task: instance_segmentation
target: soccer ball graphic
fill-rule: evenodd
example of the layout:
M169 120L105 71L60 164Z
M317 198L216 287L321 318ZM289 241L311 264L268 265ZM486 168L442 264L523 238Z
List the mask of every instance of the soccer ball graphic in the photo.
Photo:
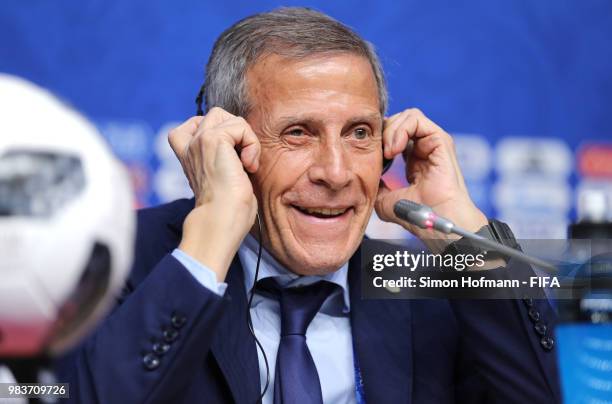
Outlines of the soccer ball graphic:
M111 306L123 283L131 265L135 222L132 191L127 173L114 157L95 129L87 120L43 89L16 77L0 74L0 226L0 358L18 358L56 355L71 347L90 330Z

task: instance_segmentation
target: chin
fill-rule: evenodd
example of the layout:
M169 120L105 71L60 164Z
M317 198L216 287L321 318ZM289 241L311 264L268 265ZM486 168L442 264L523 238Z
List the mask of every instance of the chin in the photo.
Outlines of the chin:
M289 263L288 268L293 272L300 275L325 275L336 271L349 260L359 245L359 243L353 243L349 246L345 245L340 246L335 243L327 243L318 245L289 247L285 249Z
M282 229L274 238L271 246L277 259L293 272L300 275L324 275L334 272L347 262L357 249L362 240L365 229L366 218L362 209L356 204L343 203L329 204L323 207L319 206L314 203L307 204L303 202L284 205L279 211L284 214L279 215Z

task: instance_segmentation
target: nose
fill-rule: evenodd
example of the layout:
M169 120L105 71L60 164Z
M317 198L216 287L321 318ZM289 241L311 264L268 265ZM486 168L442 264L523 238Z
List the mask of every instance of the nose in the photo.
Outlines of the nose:
M339 190L345 187L351 182L352 174L350 164L350 157L347 153L342 144L342 140L338 138L322 143L319 148L315 151L314 162L310 168L308 173L310 181L323 185L333 190Z

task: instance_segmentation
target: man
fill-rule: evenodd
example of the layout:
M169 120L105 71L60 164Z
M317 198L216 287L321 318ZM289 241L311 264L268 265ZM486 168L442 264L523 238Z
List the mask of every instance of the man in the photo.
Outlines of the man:
M255 403L263 392L263 403L349 403L556 402L560 400L551 332L555 316L546 302L523 301L365 300L360 295L359 248L373 208L382 220L395 222L422 239L433 252L441 252L452 241L399 221L393 213L393 203L403 198L424 203L468 230L477 231L488 225L487 217L471 202L459 169L450 136L415 108L385 118L387 98L381 66L371 46L342 24L320 13L298 7L247 17L224 32L216 43L208 64L204 93L208 110L205 116L195 116L171 132L168 139L184 169L196 198L141 211L135 266L120 305L76 354L69 376L72 397L81 402ZM409 153L407 172L410 187L392 191L380 180L384 157L390 158ZM527 311L537 314L542 336L535 332ZM507 264L499 259L486 262L488 269ZM522 270L516 263L495 271ZM260 264L258 258L260 241L265 249ZM248 330L251 325L261 350Z

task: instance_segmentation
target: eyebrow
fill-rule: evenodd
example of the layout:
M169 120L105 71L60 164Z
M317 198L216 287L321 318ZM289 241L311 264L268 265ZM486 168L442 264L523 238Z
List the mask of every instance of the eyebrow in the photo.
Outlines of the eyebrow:
M303 122L301 123L320 125L325 123L325 121L308 115L290 115L288 116L284 116L280 118L277 123L280 126L284 127L292 123ZM366 122L370 123L373 122L382 124L382 116L378 113L373 113L352 117L344 124L344 127L349 127L361 123Z

